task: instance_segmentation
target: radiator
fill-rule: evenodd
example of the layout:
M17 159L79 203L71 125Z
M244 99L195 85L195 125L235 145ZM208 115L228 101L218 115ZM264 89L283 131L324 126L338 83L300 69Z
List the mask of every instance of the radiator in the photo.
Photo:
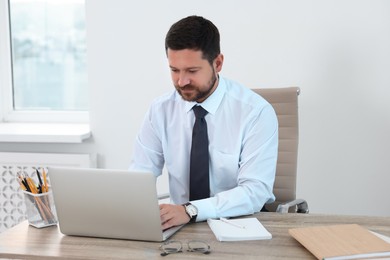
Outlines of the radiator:
M73 154L41 153L8 153L0 152L0 233L26 219L24 199L18 182L16 178L18 174L23 174L32 177L35 181L37 178L36 173L36 169L45 168L45 170L49 166L89 167L94 167L96 163L90 154ZM50 182L50 174L48 171L48 182Z

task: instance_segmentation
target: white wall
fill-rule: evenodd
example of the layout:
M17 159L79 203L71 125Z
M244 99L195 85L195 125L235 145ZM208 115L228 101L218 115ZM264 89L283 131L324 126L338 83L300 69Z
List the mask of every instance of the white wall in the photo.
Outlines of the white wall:
M387 200L390 196L390 159L388 150L390 140L390 0L324 0L320 1L304 0L297 1L231 0L199 0L195 2L176 0L145 0L141 1L113 0L87 0L88 55L89 79L91 94L91 125L94 138L83 145L31 145L15 144L4 146L0 150L17 151L35 150L67 152L71 151L99 153L98 166L105 168L128 168L134 139L144 114L153 98L172 89L164 48L164 37L170 25L182 17L193 14L202 15L212 20L220 29L222 50L225 56L223 75L246 84L249 88L268 87L299 86L302 90L299 98L300 106L300 132L298 196L307 199L312 213L328 213L378 215L390 216L390 204ZM166 190L165 181L160 184L160 189Z

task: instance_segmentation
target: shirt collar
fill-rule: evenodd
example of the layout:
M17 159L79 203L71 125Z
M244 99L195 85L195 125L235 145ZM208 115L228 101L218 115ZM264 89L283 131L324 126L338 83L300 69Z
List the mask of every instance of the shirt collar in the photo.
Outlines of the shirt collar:
M215 113L219 106L221 102L226 91L226 84L223 78L224 77L219 76L218 86L215 90L206 100L201 103L185 101L178 95L183 102L185 102L185 108L186 112L190 111L194 105L201 105L204 109L208 111L209 114L215 114Z

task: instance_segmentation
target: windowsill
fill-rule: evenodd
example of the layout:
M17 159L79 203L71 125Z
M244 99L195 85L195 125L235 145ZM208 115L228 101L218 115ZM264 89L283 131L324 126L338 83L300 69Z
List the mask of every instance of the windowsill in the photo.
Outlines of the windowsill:
M0 123L0 142L35 143L81 143L85 140L89 138L91 135L89 124L81 124L41 123Z

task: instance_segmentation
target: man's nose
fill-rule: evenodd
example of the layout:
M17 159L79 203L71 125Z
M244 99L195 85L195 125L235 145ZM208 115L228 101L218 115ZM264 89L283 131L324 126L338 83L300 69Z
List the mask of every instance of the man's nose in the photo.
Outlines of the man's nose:
M180 75L179 76L177 83L179 87L183 87L189 84L190 84L190 80L188 76L184 73Z

